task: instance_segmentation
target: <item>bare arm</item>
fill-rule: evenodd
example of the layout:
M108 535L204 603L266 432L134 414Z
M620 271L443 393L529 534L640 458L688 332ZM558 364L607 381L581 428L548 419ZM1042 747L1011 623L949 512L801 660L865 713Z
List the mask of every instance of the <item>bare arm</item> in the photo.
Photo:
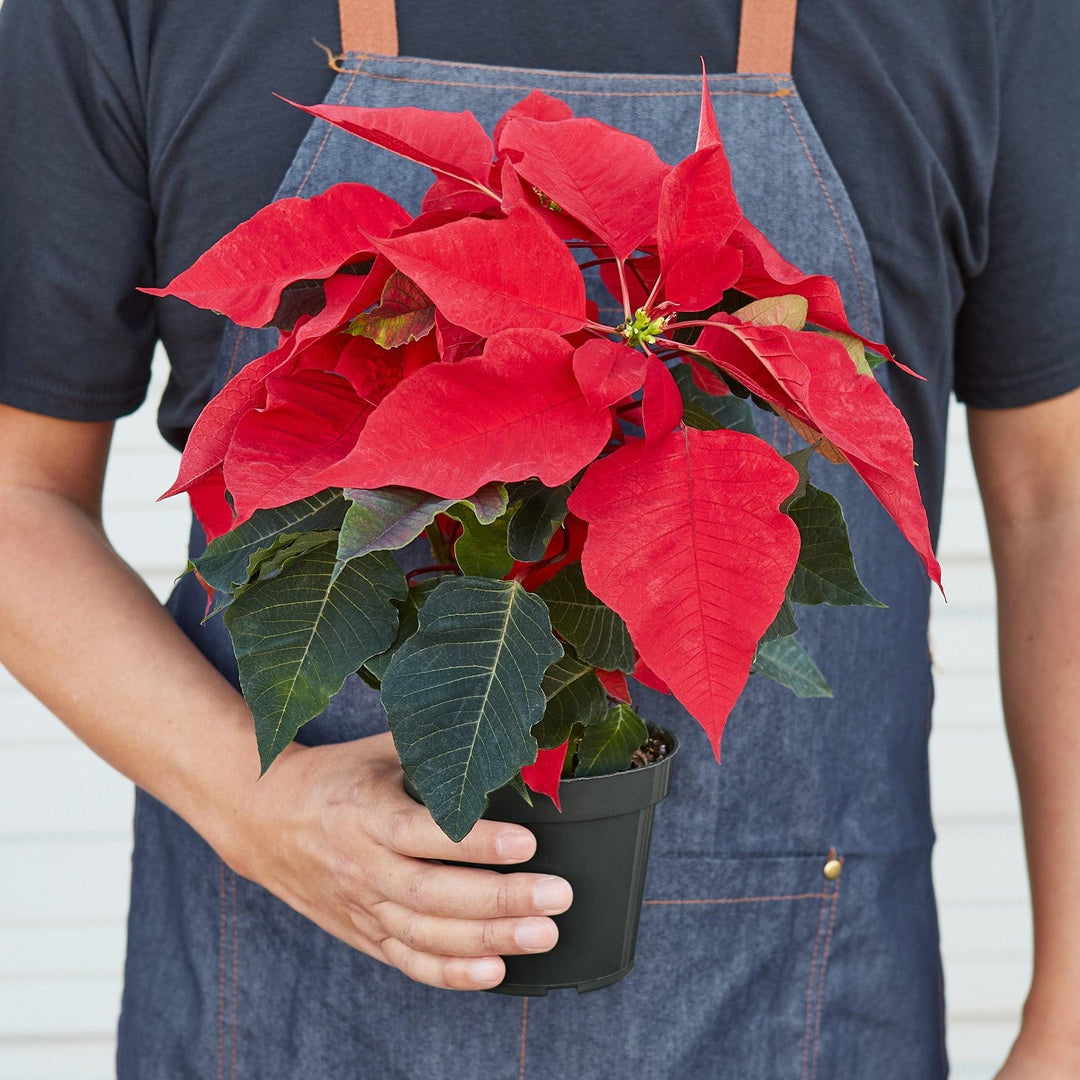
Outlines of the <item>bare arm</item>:
M1080 426L1080 390L1029 406L1000 410L968 409L970 441L988 526L997 587L1000 670L1005 719L1019 786L1032 899L1035 944L1033 982L1025 1007L1022 1031L999 1080L1053 1080L1080 1075L1080 804L1080 456L1075 445Z
M323 748L288 747L262 781L250 714L242 698L183 635L142 580L112 549L101 526L101 494L112 425L61 421L0 405L0 661L97 753L188 821L238 873L257 881L331 933L422 982L457 989L475 989L502 981L504 954L550 949L558 932L549 915L569 907L569 885L555 878L566 896L544 905L534 894L540 874L508 874L430 863L432 859L511 864L530 858L536 847L532 834L522 827L481 820L462 844L454 845L403 789L401 772L389 734ZM519 840L518 849L500 855L495 842L508 833ZM473 960L488 960L487 977L470 975ZM523 928L534 932L531 945L515 936Z

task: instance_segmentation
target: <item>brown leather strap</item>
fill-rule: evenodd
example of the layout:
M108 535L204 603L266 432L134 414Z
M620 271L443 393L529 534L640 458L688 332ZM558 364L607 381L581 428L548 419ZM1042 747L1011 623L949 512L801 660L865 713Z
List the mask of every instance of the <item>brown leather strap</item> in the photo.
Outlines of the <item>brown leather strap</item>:
M339 0L339 8L343 52L370 53L393 56L398 56L398 38L395 0Z
M741 73L791 74L797 0L743 0L741 18L737 71ZM339 0L339 6L343 51L397 56L398 52L396 9L395 0Z
M742 7L737 69L739 73L791 74L797 0L742 0Z

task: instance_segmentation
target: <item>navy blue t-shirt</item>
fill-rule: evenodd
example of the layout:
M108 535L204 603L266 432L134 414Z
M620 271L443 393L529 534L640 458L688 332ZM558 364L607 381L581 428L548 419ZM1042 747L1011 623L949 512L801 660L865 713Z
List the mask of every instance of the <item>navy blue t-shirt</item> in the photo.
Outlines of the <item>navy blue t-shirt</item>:
M313 39L339 49L336 0L5 0L0 18L0 402L77 421L114 419L135 409L145 397L151 353L159 338L168 349L172 374L158 414L164 437L179 447L208 394L222 320L175 300L153 301L135 286L165 283L227 231L271 199L309 122L272 92L306 103L321 101L334 75ZM887 341L928 383L897 375L894 394L913 431L918 472L935 539L938 531L948 396L979 407L1018 407L1080 386L1080 309L1075 290L1080 249L1080 5L1074 0L806 0L798 11L794 79L864 225L879 280ZM540 6L505 0L398 0L401 55L532 68L693 74L701 53L715 74L735 68L740 0L547 0Z

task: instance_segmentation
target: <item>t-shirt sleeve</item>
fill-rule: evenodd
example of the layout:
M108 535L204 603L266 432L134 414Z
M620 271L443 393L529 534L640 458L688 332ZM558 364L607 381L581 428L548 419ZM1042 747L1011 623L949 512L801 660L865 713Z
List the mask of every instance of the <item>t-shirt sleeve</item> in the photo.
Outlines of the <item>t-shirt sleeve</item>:
M989 195L987 260L981 272L969 282L957 325L954 388L960 402L986 408L1019 406L1056 396L1080 386L1080 292L1076 289L1080 262L1080 5L1074 0L1001 0L997 31L1000 84L1000 128L993 182Z
M4 0L0 16L0 402L69 420L110 420L134 410L144 400L156 335L152 302L135 287L153 281L153 216L147 193L143 110L127 24L115 0Z

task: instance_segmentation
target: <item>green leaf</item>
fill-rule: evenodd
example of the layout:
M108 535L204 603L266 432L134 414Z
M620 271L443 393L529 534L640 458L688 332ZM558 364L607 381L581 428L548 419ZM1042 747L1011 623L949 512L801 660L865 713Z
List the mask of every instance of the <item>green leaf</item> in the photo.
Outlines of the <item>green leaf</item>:
M787 594L773 622L767 629L759 641L758 649L764 644L782 638L794 635L798 629L790 596Z
M402 766L442 830L455 841L463 839L483 813L489 792L502 786L537 757L537 745L529 730L543 714L546 702L541 686L545 669L563 654L562 645L553 637L546 606L515 582L465 576L441 581L419 612L419 629L397 650L382 679L382 698Z
M785 456L785 459L797 469L799 476L798 484L794 490L780 505L781 512L788 512L790 506L805 494L809 481L809 463L815 451L814 446L803 448Z
M546 603L551 614L552 626L559 635L572 644L578 657L589 665L606 670L633 671L635 658L633 644L623 619L590 592L585 584L580 562L567 565L535 591Z
M801 539L799 559L789 588L789 595L794 602L805 604L860 605L886 607L869 593L863 585L856 571L846 522L839 502L829 493L809 485L804 494L787 508L787 512L797 524Z
M577 750L585 729L584 725L576 723L571 726L568 742L568 747L563 766L561 778L568 778L574 776L577 759Z
M411 584L404 602L399 608L399 622L396 636L389 648L368 660L363 668L380 682L395 652L419 628L418 613L423 604L434 589L447 575L441 575Z
M509 498L506 485L501 482L492 482L485 485L474 495L463 501L471 507L479 523L484 525L491 524L505 514L509 505Z
M700 430L714 430L722 428L741 431L754 435L758 434L753 417L753 407L748 399L732 394L720 396L707 393L695 384L690 364L679 364L673 369L672 374L683 398L684 406L684 418L687 424Z
M536 562L543 558L549 543L566 515L568 497L571 489L569 483L555 488L548 488L536 479L526 481L515 490L514 501L520 503L509 524L507 538L508 550L515 559L522 562Z
M249 520L212 541L203 553L193 564L203 579L217 592L215 612L227 607L236 588L245 585L251 578L257 568L261 553L272 550L282 534L293 536L309 532L336 529L341 523L349 506L340 489L328 489L306 499L278 508L257 510Z
M386 281L379 305L367 313L356 316L349 325L349 332L355 335L368 337L384 348L389 349L406 344L410 340L422 338L434 328L435 310L431 301L413 281L396 269Z
M759 646L757 654L751 668L751 673L765 676L789 688L800 698L823 697L833 697L832 692L826 680L809 655L794 637L783 637Z
M250 582L267 581L278 575L288 563L309 551L331 542L336 543L339 534L335 529L315 532L297 533L285 533L276 538L272 547L259 552L252 556L250 563Z
M542 688L548 703L542 718L531 730L540 748L548 749L561 745L568 738L573 723L587 725L603 717L607 707L607 697L592 665L586 664L568 653L548 667L544 675Z
M513 788L530 807L533 806L533 802L530 791L525 784L519 772L509 781L509 785Z
M483 523L468 502L459 502L447 509L446 514L461 523L464 532L454 543L453 552L456 563L466 576L502 578L512 569L514 561L507 548L507 534L509 515L504 514L488 524Z
M577 751L578 757L575 776L603 775L628 769L634 752L648 740L648 733L645 723L629 706L621 703L608 710L605 716L598 721L586 727Z
M293 559L274 579L253 583L237 597L225 616L238 662L241 688L254 717L263 773L303 724L321 713L349 676L391 643L398 628L398 614L390 600L405 600L407 588L402 572L389 554L377 553L339 565L331 543Z
M337 557L340 562L379 550L396 550L404 547L422 533L438 514L453 505L452 501L404 487L386 487L377 489L345 489L344 494L350 504L342 522Z

